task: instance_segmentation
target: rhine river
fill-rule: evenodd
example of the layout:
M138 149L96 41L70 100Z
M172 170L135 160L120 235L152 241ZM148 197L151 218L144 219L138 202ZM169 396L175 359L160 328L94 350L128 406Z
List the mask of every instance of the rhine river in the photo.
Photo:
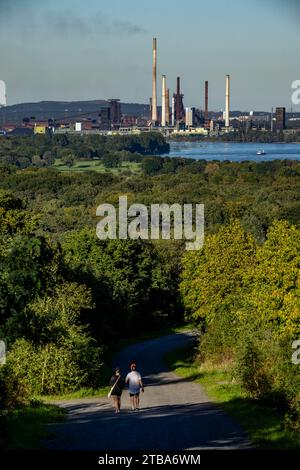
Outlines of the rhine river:
M222 161L226 160L239 162L240 161L268 161L276 159L295 159L300 160L300 144L262 143L244 143L222 142L209 142L198 141L194 142L170 142L170 153L162 156L191 158L195 159L218 160ZM262 150L266 153L263 155L257 155L257 150Z

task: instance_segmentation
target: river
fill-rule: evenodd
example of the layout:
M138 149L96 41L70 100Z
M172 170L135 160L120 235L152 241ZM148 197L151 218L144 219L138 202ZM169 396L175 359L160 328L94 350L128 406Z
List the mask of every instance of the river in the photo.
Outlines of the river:
M222 161L226 160L239 162L240 161L268 161L276 159L293 159L300 160L300 144L288 143L245 143L223 142L205 142L201 141L189 142L170 142L170 153L162 156L191 158L195 159L218 160ZM257 150L262 150L266 153L263 155L256 155Z

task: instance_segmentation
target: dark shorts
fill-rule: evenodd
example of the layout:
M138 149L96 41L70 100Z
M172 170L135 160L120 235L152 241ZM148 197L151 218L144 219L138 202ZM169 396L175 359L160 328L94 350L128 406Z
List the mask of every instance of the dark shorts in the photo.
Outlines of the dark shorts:
M140 392L136 392L138 393L130 393L130 397L139 396L140 394Z

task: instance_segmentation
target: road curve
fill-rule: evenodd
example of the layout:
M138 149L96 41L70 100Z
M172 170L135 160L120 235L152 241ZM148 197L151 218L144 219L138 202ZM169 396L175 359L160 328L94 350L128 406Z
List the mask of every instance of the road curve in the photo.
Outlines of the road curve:
M209 401L201 385L181 378L168 371L163 359L166 352L184 346L195 339L192 333L186 332L171 335L133 345L125 349L116 358L115 364L119 364L124 374L128 371L130 362L135 361L144 381L145 391L141 396L141 410L135 413L130 410L128 390L124 390L122 397L122 409L120 414L115 414L108 398L81 399L70 401L64 401L57 403L68 411L65 422L49 425L50 437L42 443L46 449L65 450L172 450L211 449L248 449L252 447L248 437L238 424L215 405Z

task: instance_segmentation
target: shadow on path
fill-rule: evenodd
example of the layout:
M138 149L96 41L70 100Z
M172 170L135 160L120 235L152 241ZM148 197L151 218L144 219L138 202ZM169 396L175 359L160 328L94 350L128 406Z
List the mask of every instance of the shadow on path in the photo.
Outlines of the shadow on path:
M212 449L244 449L251 448L250 441L239 425L222 411L219 407L211 403L200 385L187 379L181 378L168 371L163 358L168 351L186 346L196 338L189 333L179 333L133 345L123 350L116 358L115 364L121 366L124 376L128 372L131 361L137 362L137 368L141 373L145 383L145 393L141 395L141 410L136 412L130 411L128 392L124 391L122 398L122 409L120 414L115 414L107 398L98 398L76 400L60 403L68 412L65 422L48 426L53 438L45 440L43 444L49 449L78 450L157 450Z
M93 406L86 404L79 406L65 406L71 415L66 423L53 425L49 428L51 432L58 433L61 427L65 427L65 439L59 443L56 439L48 441L48 448L62 449L109 450L169 450L192 449L246 449L252 447L242 431L234 422L224 420L224 413L209 402L197 404L176 404L143 408L139 411L121 410L121 414L115 414L112 409L99 404Z

